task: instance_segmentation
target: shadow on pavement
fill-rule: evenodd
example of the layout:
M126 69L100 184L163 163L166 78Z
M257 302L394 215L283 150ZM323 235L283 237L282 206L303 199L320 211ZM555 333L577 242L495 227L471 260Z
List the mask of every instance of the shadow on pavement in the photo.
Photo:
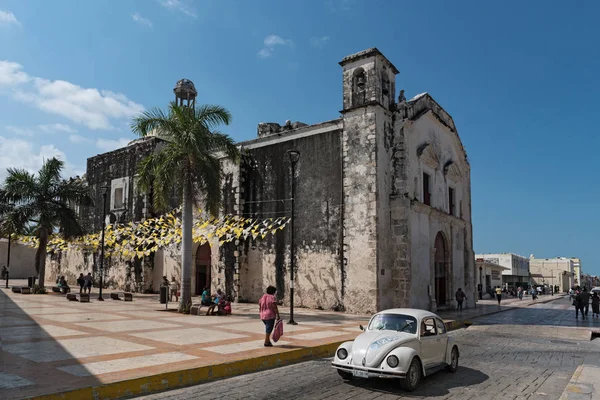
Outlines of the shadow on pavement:
M51 304L56 304L55 300L67 300L56 298L60 295L47 294L43 295L11 293L11 288L6 289L3 284L0 293L0 399L6 400L27 398L31 396L56 392L96 385L100 383L94 376L78 377L58 369L58 367L67 365L73 368L84 368L72 354L55 337L62 337L69 332L60 326L47 324L43 327L28 315L28 311L42 318L60 320L60 311L55 314L46 314L45 309ZM76 341L85 340L71 332L69 339ZM14 286L27 285L19 281L12 282ZM27 302L34 295L37 302ZM38 302L42 296L44 301Z
M422 379L418 389L410 393L411 396L425 397L444 396L450 394L449 390L453 388L470 386L480 384L489 379L489 376L481 371L462 366L459 366L458 370L453 374L443 370ZM377 392L401 396L409 394L400 388L399 381L395 379L365 380L356 380L348 381L348 384Z

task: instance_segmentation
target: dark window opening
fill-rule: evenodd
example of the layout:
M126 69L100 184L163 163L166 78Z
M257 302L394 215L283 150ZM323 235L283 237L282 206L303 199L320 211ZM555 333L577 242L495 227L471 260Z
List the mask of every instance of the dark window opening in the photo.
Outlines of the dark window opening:
M453 188L449 188L449 192L448 190L449 196L449 214L455 216L456 216L455 207L455 191Z
M427 173L423 173L423 200L424 204L429 205L431 205L431 201L430 182L430 177Z

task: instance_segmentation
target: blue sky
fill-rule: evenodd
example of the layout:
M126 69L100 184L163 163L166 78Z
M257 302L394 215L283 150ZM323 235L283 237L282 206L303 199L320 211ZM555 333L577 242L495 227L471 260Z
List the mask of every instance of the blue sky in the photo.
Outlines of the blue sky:
M336 118L341 107L341 69L337 64L345 55L376 46L398 67L397 90L404 89L408 98L426 90L453 116L471 163L475 252L515 252L523 255L581 257L584 272L600 274L594 254L600 220L597 152L600 142L597 123L600 61L599 2L581 1L576 5L555 1L502 2L462 1L396 2L375 0L235 1L136 0L56 1L0 0L0 179L9 165L36 170L44 158L57 154L67 161L69 174L83 174L87 157L115 148L133 137L128 128L131 117L146 107L164 106L173 99L172 87L182 76L194 80L199 93L197 102L222 104L231 110L235 121L227 130L237 141L254 138L257 123L291 120L313 123Z

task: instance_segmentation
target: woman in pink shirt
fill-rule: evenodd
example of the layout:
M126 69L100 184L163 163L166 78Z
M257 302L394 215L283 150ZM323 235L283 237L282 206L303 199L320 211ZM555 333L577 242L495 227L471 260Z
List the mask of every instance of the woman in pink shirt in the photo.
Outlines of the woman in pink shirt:
M277 305L277 300L275 296L276 292L276 288L272 286L268 286L266 290L266 294L261 297L259 301L260 318L265 325L266 329L266 333L264 345L266 347L271 347L273 346L270 340L270 336L273 330L275 323L276 319L279 320L280 318Z

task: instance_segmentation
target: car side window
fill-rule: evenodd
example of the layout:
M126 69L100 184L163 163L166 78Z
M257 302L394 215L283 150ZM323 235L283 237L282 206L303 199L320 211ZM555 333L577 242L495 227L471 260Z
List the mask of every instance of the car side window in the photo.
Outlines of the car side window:
M422 320L421 327L421 336L423 337L436 335L436 328L434 319L430 318Z
M446 333L446 328L444 323L442 320L436 319L437 330L438 334L442 334Z

